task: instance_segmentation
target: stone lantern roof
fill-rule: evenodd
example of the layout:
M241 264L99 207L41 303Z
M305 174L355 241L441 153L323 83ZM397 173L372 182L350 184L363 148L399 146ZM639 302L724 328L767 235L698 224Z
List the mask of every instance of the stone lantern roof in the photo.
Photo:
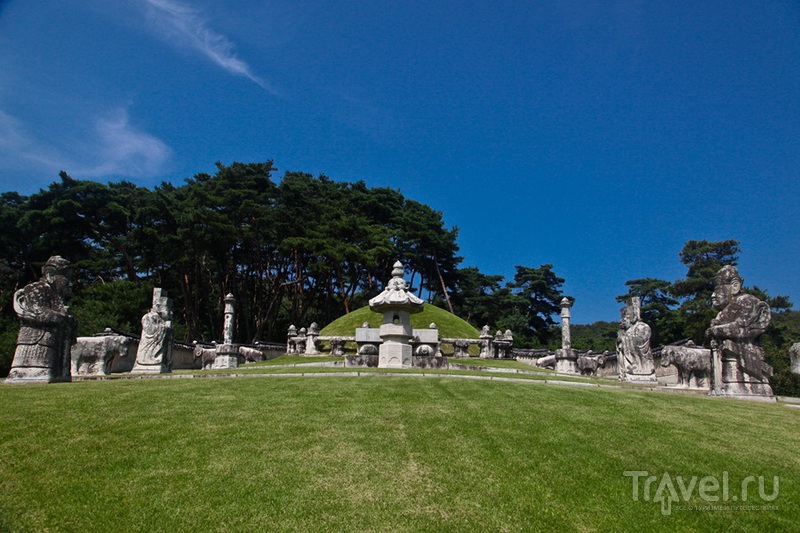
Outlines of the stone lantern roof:
M399 260L393 266L392 275L392 279L387 282L386 287L382 293L375 297L369 300L370 309L377 312L381 312L391 309L403 309L410 313L416 313L422 311L424 305L424 301L408 291L406 282L403 277L404 272L403 265Z

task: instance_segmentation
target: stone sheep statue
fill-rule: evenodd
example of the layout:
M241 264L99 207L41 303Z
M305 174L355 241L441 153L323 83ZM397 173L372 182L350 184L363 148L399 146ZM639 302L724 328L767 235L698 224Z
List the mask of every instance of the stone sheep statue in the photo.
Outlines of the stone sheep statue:
M244 358L245 362L258 362L264 360L264 356L261 350L244 346L239 346L239 355Z
M677 387L686 388L691 387L710 388L707 380L710 376L711 368L711 350L696 346L690 341L689 345L665 346L661 352L661 366L666 367L671 364L675 366L678 372L678 378Z
M543 368L547 368L554 369L556 364L556 359L555 355L550 355L541 357L536 360L536 366Z
M200 359L202 363L202 368L206 370L211 368L216 358L216 347L209 348L205 348L201 345L195 342L195 347L193 352L196 359Z
M605 357L601 354L596 356L579 356L577 360L577 365L579 370L582 375L596 375L598 368L603 366L605 362Z

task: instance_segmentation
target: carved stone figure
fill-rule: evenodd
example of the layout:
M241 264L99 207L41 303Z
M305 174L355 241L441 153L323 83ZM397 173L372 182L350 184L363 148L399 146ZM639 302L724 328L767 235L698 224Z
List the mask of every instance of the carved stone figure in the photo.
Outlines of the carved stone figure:
M331 351L330 349L330 355L333 357L340 357L344 355L345 344L345 340L341 338L334 338L330 340Z
M204 370L211 369L216 358L216 347L206 348L199 344L195 341L195 345L193 353L195 358L200 360L202 364L202 367Z
M172 364L172 346L173 342L172 321L172 307L171 300L166 296L166 292L159 288L154 288L153 292L152 309L142 317L142 333L137 353L136 362L130 373L166 373L171 372Z
M135 361L137 348L136 339L128 336L108 334L104 334L91 337L79 337L71 350L72 376L108 375L116 371L130 371Z
M727 265L720 270L715 278L715 287L712 296L712 304L719 312L706 332L706 336L711 343L713 371L712 380L712 394L739 396L774 396L769 382L769 378L773 372L772 367L765 362L761 338L771 319L770 306L754 296L741 292L743 280L735 266Z
M690 344L665 346L662 350L660 363L662 367L667 367L671 364L676 367L678 374L678 381L676 387L685 388L691 387L708 389L708 382L706 378L710 377L711 367L711 350Z
M66 303L70 295L70 283L71 273L70 262L60 256L54 256L49 258L42 268L42 278L38 281L29 284L14 294L13 305L21 323L14 359L6 383L71 381L71 362L70 358L71 346L75 343L76 322Z
M796 374L800 374L800 343L794 343L789 351L790 361L790 369L792 373Z
M417 345L414 355L421 357L427 357L435 355L435 350L430 345L422 344L418 346Z
M591 356L584 355L577 358L577 367L582 375L596 375L598 368L602 367L605 362L605 358L603 355Z
M470 343L464 339L457 339L452 342L454 350L453 357L460 358L466 358L470 356L468 351Z
M656 382L655 368L654 361L650 345L651 331L650 327L641 320L640 301L639 297L633 297L621 311L620 329L617 340L617 351L619 379L623 381L642 382Z
M243 346L239 346L238 350L239 356L243 358L245 362L259 362L264 360L264 356L263 352L259 349Z
M535 365L539 367L544 368L555 369L557 361L555 355L549 355L536 359Z

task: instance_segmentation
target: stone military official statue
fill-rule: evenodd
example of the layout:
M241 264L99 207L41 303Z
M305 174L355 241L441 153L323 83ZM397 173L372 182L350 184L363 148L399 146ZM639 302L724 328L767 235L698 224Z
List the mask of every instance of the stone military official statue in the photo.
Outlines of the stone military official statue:
M736 396L774 396L768 380L773 372L772 367L766 363L761 340L762 335L770 323L771 315L769 305L752 295L741 292L743 280L735 266L724 266L715 277L715 287L712 297L712 305L720 311L712 321L706 333L711 345L713 370L712 383L712 393Z
M52 256L42 268L42 279L15 292L13 304L21 323L15 354L7 383L22 382L43 382L70 381L70 349L75 342L76 326L75 320L65 302L70 297L70 283L71 273L70 262L59 256Z

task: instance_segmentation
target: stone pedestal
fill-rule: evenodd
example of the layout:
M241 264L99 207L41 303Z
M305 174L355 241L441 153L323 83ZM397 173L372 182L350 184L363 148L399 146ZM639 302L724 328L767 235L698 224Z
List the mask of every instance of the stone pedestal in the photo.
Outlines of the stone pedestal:
M215 369L232 368L238 368L238 363L239 351L237 346L233 344L222 344L216 346L215 350L216 354L214 361L211 368Z
M578 355L576 350L570 349L562 349L556 350L555 359L555 371L562 373L580 373L577 364Z
M400 312L394 313L389 312L384 315L384 323L380 328L380 335L382 343L379 348L378 368L412 368L412 347L410 343L412 336L412 331L409 314Z

